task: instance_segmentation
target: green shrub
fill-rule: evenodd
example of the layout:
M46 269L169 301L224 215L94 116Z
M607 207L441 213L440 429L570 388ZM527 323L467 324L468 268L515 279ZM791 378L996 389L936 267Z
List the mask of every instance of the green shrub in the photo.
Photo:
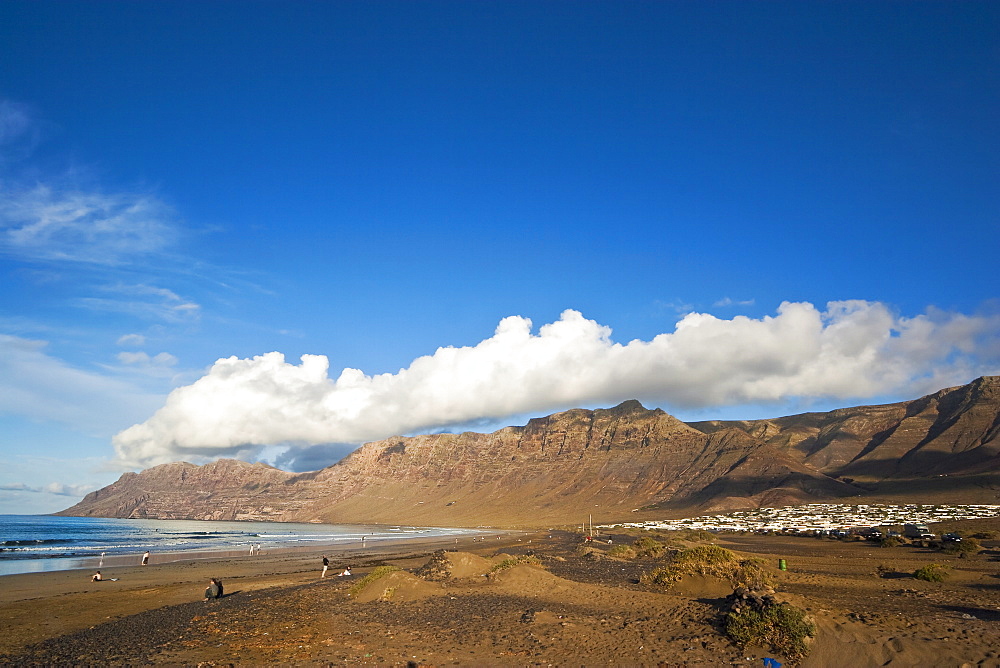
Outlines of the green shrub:
M675 536L677 539L691 542L711 542L716 539L716 535L708 531L700 529L686 529L675 532Z
M882 539L879 543L880 548L892 548L904 544L905 541L898 537L894 536L890 536Z
M396 566L384 565L375 568L368 574L355 583L348 591L348 596L353 597L357 596L365 587L392 572L399 570Z
M670 567L658 567L647 573L643 573L640 577L640 581L642 584L666 587L671 585L680 579L681 575L676 572L676 570Z
M916 570L913 574L914 578L930 582L942 582L949 576L947 567L937 564L930 564Z
M718 567L738 563L738 558L735 553L725 548L715 545L706 545L692 548L682 551L674 558L673 563L697 570L699 572L705 573Z
M642 536L633 542L632 546L636 553L636 557L653 558L658 558L664 554L666 550L666 545L655 539L649 536Z
M607 552L607 556L620 559L632 559L636 558L637 554L636 550L632 546L620 544L613 547Z
M816 627L806 616L805 612L789 604L776 604L759 610L749 606L739 611L726 613L723 623L725 633L742 648L751 645L767 647L794 661L802 658L809 652L806 639L815 635Z

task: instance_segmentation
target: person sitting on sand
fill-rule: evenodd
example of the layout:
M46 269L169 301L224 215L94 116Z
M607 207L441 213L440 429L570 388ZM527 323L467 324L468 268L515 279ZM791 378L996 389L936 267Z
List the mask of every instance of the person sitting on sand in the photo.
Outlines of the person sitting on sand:
M92 577L92 581L94 582L98 582L103 580L102 572L99 569Z
M338 574L338 577L345 576L350 576L351 574L351 567L349 564L344 570L344 571Z
M205 600L222 598L224 594L222 582L215 578L210 578L208 586L205 591Z

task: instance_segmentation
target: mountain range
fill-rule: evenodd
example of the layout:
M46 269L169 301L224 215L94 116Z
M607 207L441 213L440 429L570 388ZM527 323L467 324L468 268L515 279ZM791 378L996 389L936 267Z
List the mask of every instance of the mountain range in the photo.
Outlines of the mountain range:
M633 399L608 409L565 411L489 433L439 434L391 438L364 445L331 467L307 473L290 473L262 464L223 459L201 466L180 461L122 475L118 481L89 495L60 515L141 518L288 521L409 524L447 526L541 526L584 521L635 521L767 506L771 507L828 501L844 503L910 502L931 503L1000 503L1000 377L982 377L967 385L945 389L915 400L883 405L863 406L763 420L683 422L658 409L649 410Z

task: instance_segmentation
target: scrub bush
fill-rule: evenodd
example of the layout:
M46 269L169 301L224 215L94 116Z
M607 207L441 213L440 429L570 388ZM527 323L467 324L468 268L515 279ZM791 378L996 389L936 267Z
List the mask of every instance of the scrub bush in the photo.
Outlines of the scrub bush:
M643 536L634 541L632 546L636 553L636 557L651 558L659 558L666 552L666 545L651 537L647 536Z
M815 635L816 627L807 617L805 612L793 605L781 603L774 603L760 606L748 605L726 613L723 620L723 627L726 634L739 646L755 645L769 648L793 661L803 658L808 652L807 639Z
M632 546L626 545L616 545L607 551L607 556L620 559L632 559L636 558L637 554L636 550Z
M686 529L675 532L675 537L680 540L692 542L711 542L716 540L716 535L708 531L700 529Z
M947 567L937 564L930 564L916 570L913 574L914 578L930 582L943 582L949 575Z
M663 586L676 582L686 575L696 574L713 576L728 580L735 586L743 586L752 589L759 589L770 585L771 577L761 559L741 559L736 553L716 545L704 545L684 550L677 554L668 565L653 570L639 578L642 583Z

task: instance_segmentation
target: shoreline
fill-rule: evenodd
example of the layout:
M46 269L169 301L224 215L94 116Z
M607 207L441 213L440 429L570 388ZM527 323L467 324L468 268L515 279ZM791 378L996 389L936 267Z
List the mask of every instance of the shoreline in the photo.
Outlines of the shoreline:
M82 583L98 587L111 583L113 578L118 578L116 583L148 583L164 573L173 573L176 569L197 567L199 571L209 566L217 571L232 570L237 578L258 571L284 572L290 564L295 566L290 572L305 573L314 570L318 573L322 567L309 565L318 564L325 554L334 565L340 562L363 562L402 558L413 553L430 553L440 549L456 549L471 550L516 544L532 532L525 531L502 531L497 539L484 541L471 537L425 536L381 540L376 544L345 548L333 544L274 548L251 556L244 550L213 550L176 552L153 554L147 567L140 564L141 553L119 556L116 564L107 556L102 567L98 567L98 557L85 557L93 562L80 568L0 575L0 606L52 593L63 584ZM99 568L105 577L102 582L92 582L90 576Z
M81 548L71 548L59 554L49 554L44 551L34 552L28 547L0 551L0 579L12 575L106 568L120 568L140 564L144 552L149 549L151 564L200 559L230 559L242 556L261 556L265 554L290 554L300 551L320 550L354 552L425 539L467 540L486 535L505 534L512 530L492 527L435 527L368 524L356 525L321 525L310 522L310 527L329 526L333 532L314 534L306 532L284 535L285 525L294 527L305 523L256 523L248 523L258 528L262 525L279 527L273 536L270 529L258 539L256 534L248 534L236 540L212 540L210 545L175 545L163 544L160 550L152 539L145 545L139 539L139 544L123 549L111 542L106 552L96 544ZM227 530L211 530L207 534L228 534ZM231 522L207 521L214 525L227 524ZM201 533L199 527L189 529L191 533ZM202 520L179 520L183 522L198 523ZM250 551L251 545L257 545L258 550Z
M76 569L0 575L0 623L6 630L0 637L0 655L14 653L36 642L88 628L107 621L139 614L162 607L201 601L207 579L214 577L223 580L227 594L245 593L277 587L292 587L320 581L321 559L324 554L332 561L326 580L337 581L336 573L349 564L355 568L353 578L386 560L404 560L415 557L425 557L439 549L496 549L530 540L529 533L504 531L493 534L501 536L500 540L474 540L474 536L458 537L448 536L422 536L380 540L377 545L346 547L309 545L274 549L250 556L244 551L196 551L170 553L170 560L158 561L154 553L148 566L140 566L138 555L122 565L109 565L107 557L102 571L104 581L94 582L90 578L97 565Z
M328 556L364 558L369 553L382 553L391 554L408 546L435 545L437 550L443 547L468 546L486 536L509 536L527 533L523 530L505 530L469 532L458 536L452 535L423 536L419 535L380 535L371 537L365 542L354 539L347 541L334 539L313 541L306 545L271 545L251 555L243 545L238 549L195 549L155 552L151 552L148 567L195 561L236 560L255 560L325 552ZM8 582L8 578L24 575L51 575L64 572L141 568L142 551L133 552L109 554L103 557L96 555L13 559L0 563L0 582ZM52 568L40 568L3 573L4 567L9 566L56 566ZM4 599L0 593L0 603Z

